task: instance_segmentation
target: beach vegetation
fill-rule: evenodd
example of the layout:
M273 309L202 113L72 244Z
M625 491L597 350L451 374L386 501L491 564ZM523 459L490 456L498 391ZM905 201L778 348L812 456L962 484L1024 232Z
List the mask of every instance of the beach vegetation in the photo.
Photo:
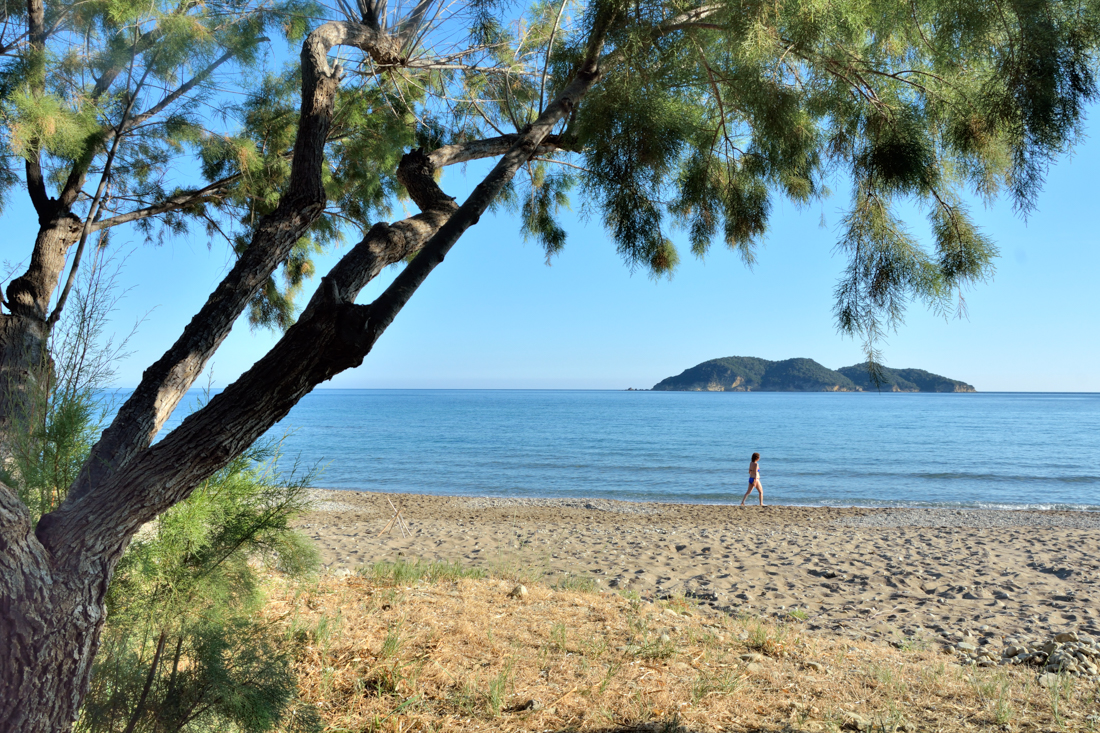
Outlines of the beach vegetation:
M1065 715L1066 717L1065 702L1072 693L1076 682L1073 677L1067 673L1061 672L1055 674L1055 680L1046 686L1052 718L1058 727L1064 729L1066 725Z
M1016 714L1012 699L1012 681L1004 674L995 676L991 679L993 684L991 693L984 696L992 708L994 723L1003 726L1007 725L1015 718Z
M278 727L316 727L312 709L298 705L292 638L256 616L266 600L260 579L264 567L298 576L316 567L316 552L288 523L308 505L306 482L286 481L277 468L277 443L246 452L137 535L121 559L108 595L108 614L90 688L75 728L90 733L200 730L230 726L256 733Z
M498 559L486 566L486 572L493 577L510 580L514 583L528 585L532 585L544 581L548 575L546 559L528 561L518 557L514 557L506 560Z
M596 579L588 575L570 574L564 574L554 583L553 587L558 590L568 591L582 593L600 593L602 589Z
M730 694L737 690L744 682L746 678L737 669L730 669L702 672L691 687L691 700L693 705L697 705L710 695L715 694Z
M401 624L397 623L389 628L383 641L381 649L379 653L379 658L385 660L395 656L400 649L401 641Z
M611 731L675 725L699 733L729 729L764 730L825 730L845 724L847 713L855 712L878 732L933 730L951 733L979 730L1047 730L1088 731L1096 690L1081 684L1063 687L1056 717L1049 690L1036 685L1034 670L1016 666L989 670L955 667L936 650L904 651L883 644L819 634L801 642L793 630L764 619L740 620L705 611L681 620L674 655L643 656L642 628L655 637L667 613L654 603L636 608L619 594L581 595L534 584L521 612L506 596L512 581L489 577L403 591L401 602L382 610L363 601L393 588L362 577L324 578L304 592L279 579L263 615L277 625L304 625L341 607L346 615L330 645L298 644L295 663L303 695L332 730L433 730L448 733L471 729ZM787 656L765 657L754 672L738 657L755 649L739 635L758 622L770 637L788 634ZM395 655L383 658L384 639L399 624L402 641ZM806 661L827 660L828 672L813 671ZM392 674L383 685L376 682L383 674ZM709 631L721 628L725 641Z
M682 615L690 615L697 610L698 602L682 591L677 591L661 597L665 608Z
M419 582L436 582L453 581L464 578L484 578L487 572L481 568L464 566L457 563L416 559L412 560L401 558L394 561L381 561L364 567L359 571L363 576L375 581L393 586L409 585Z
M552 625L550 632L550 638L553 648L562 653L569 653L567 642L568 633L566 623L559 622Z
M797 621L804 622L808 619L809 615L805 608L793 607L787 610L787 615L791 618Z
M907 636L899 640L895 646L902 651L925 651L930 648L930 644L928 640L918 636L915 635L911 636Z
M486 703L489 714L493 717L500 716L511 689L515 689L512 683L512 674L515 660L508 659L494 677L489 680L487 688Z
M699 257L726 246L750 266L781 203L823 206L836 179L852 192L840 220L837 248L845 263L833 304L839 330L863 339L870 364L878 363L877 346L916 301L945 316L958 312L961 291L991 278L997 247L972 219L964 195L1010 196L1020 211L1031 210L1048 165L1079 138L1084 111L1097 94L1094 66L1100 19L1084 6L1050 0L993 5L932 2L639 3L605 0L568 4L483 0L314 4L303 0L162 3L31 0L7 6L0 32L0 201L23 200L6 211L33 231L15 252L0 311L0 451L6 460L20 421L35 413L35 389L54 384L50 339L73 302L73 285L98 251L135 237L153 243L191 235L223 249L232 265L163 354L151 362L102 433L59 448L49 461L69 467L56 486L37 485L27 467L24 493L0 481L0 582L11 602L0 603L0 624L24 642L0 646L0 718L31 730L68 731L90 683L116 563L142 528L224 472L314 387L363 362L398 315L461 239L492 211L511 212L517 229L552 260L567 243L560 215L575 196L631 270L671 277L684 249ZM160 431L241 317L279 335L251 368L167 434ZM444 169L472 162L481 180L461 205L445 191ZM356 298L391 265L400 271L367 303ZM346 243L326 277L316 278L317 255ZM926 218L923 237L902 220L910 212Z

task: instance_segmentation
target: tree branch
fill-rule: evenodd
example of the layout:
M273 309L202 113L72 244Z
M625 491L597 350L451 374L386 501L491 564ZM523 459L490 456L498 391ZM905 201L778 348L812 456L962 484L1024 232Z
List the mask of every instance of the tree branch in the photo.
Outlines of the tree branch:
M65 506L76 506L89 491L150 445L155 435L228 334L240 314L306 230L322 214L326 199L322 177L325 145L332 120L334 102L341 70L330 68L326 55L333 44L349 40L368 46L379 35L346 23L328 23L313 31L306 39L301 54L303 84L299 123L287 189L276 210L260 219L250 244L170 349L144 373L141 381L94 447L70 490ZM38 525L39 536L48 536L52 515L47 515Z
M138 450L131 444L123 462L119 453L104 455L113 463L106 472L91 459L84 470L99 471L99 475L74 486L62 507L39 522L38 537L69 567L90 561L86 553L101 554L113 566L132 534L146 521L188 496L197 484L228 463L283 416L316 385L359 363L410 297L467 228L474 224L512 177L599 78L598 61L604 31L601 25L597 39L590 44L588 59L571 84L518 139L462 206L441 225L397 279L371 306L356 306L348 300L387 258L375 256L380 250L392 257L419 243L406 241L403 248L389 239L386 225L377 225L322 284L304 313L277 344L248 371L156 445ZM407 164L409 177L405 183L412 195L431 208L417 223L433 229L438 221L425 218L442 215L454 203L431 182L423 181L423 171L432 171L430 159L417 152ZM416 235L416 228L408 225L406 232ZM117 417L108 433L121 423ZM191 323L203 321L201 312ZM145 374L159 370L156 364Z
M522 136L518 134L509 134L492 138L488 138L443 146L429 153L428 157L434 167L438 168L479 159L504 155ZM543 155L563 149L563 143L558 135L547 135L534 154Z
M159 24L141 34L127 50L129 55L125 62L113 63L107 66L96 82L88 96L94 102L107 92L118 76L139 55L153 48L163 33ZM83 187L86 175L95 156L94 152L90 150L75 162L57 199L59 206L68 211L78 198ZM182 14L192 7L192 0L184 0L173 11L176 16ZM147 68L146 74L151 69Z
M110 180L111 171L122 137L121 131L126 126L135 101L152 68L147 66L139 82L130 96L118 125L102 171L99 183L88 210L67 279L53 311L46 322L51 329L58 321L74 284L92 223L100 218L101 208Z
M240 179L242 174L235 174L214 182L200 189L177 194L159 203L104 219L92 223L90 233L133 221L151 217L160 214L183 209L201 202L219 197L230 184Z
M539 92L539 109L541 113L544 98L546 81L549 64L555 38L564 9L567 0L562 0L557 13L555 19L547 44L547 49L542 71Z
M52 203L47 193L41 163L38 145L34 143L32 152L27 156L25 165L28 193L41 222L50 217L52 213ZM27 0L28 18L28 33L32 50L36 63L44 62L45 45L46 35L43 0ZM41 85L37 85L36 91L41 91Z
M144 113L134 116L126 126L117 131L120 135L160 113L170 105L189 92L196 86L207 78L220 66L235 56L235 52L227 51L221 56Z

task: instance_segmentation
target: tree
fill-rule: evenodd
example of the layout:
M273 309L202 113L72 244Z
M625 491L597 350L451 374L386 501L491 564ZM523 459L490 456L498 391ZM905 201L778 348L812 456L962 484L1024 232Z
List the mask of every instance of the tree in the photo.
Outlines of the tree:
M604 224L629 266L670 273L679 258L668 229L682 225L697 256L719 239L751 262L775 195L803 204L827 195L829 177L850 177L853 199L840 243L851 263L837 290L839 326L869 339L897 322L910 298L947 310L954 292L989 275L996 248L970 221L960 195L966 188L991 197L1006 188L1026 211L1050 160L1072 142L1095 87L1091 71L1097 23L1091 3L1048 0L989 4L897 0L798 2L533 2L511 23L498 19L509 4L483 0L452 4L421 0L400 13L378 0L338 3L342 19L308 21L315 8L259 2L139 4L28 1L26 8L4 5L5 182L26 189L41 227L25 273L8 284L0 326L0 363L10 387L0 415L16 415L27 384L50 373L44 345L88 240L128 223L153 238L199 223L231 244L238 259L170 349L144 372L142 381L98 440L59 507L35 521L13 491L0 490L0 730L67 730L88 686L108 585L122 552L140 526L175 504L241 453L316 385L362 362L384 330L465 232L494 205L514 205L524 233L542 242L549 258L565 244L555 213L574 186ZM156 444L151 440L242 313L285 330L279 342L240 378ZM201 106L218 102L218 73L255 67L264 32L302 39L299 65L254 84L218 128L202 125ZM294 319L293 293L310 273L309 252L355 227L361 234ZM461 206L440 188L436 175L448 165L491 158L497 162ZM929 214L931 247L922 246L893 211L901 200L917 201ZM384 267L397 264L402 271L373 303L356 304L357 295ZM202 183L172 188L169 175L185 153L198 162ZM420 212L395 223L377 222L393 194L408 196Z

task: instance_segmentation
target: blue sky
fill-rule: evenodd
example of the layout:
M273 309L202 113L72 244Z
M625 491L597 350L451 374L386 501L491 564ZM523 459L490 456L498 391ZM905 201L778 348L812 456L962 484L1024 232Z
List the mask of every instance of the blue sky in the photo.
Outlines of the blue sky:
M768 237L751 272L736 256L718 245L702 262L682 248L682 264L672 279L656 281L625 267L597 221L566 216L570 238L564 252L547 268L540 246L519 236L517 224L509 215L488 216L469 231L387 331L362 366L321 386L348 388L553 388L607 389L644 388L709 358L737 355L771 358L810 357L833 369L862 361L861 344L836 333L832 291L845 261L833 251L846 195L840 194L805 211L777 200ZM904 326L883 345L887 365L922 368L969 382L982 391L1100 391L1100 285L1100 225L1095 214L1100 197L1092 181L1100 163L1100 142L1088 140L1051 170L1036 210L1025 223L1004 200L989 208L973 203L977 220L1001 247L994 280L967 291L968 319L944 321L914 303ZM124 257L122 280L129 288L113 321L120 332L145 315L131 344L133 353L118 369L118 386L135 386L143 369L168 347L230 265L225 246L191 235L158 247L143 245L137 233L115 230L112 244ZM216 387L232 381L275 341L274 334L252 331L242 319L214 359L211 380ZM5 217L13 242L33 242L32 223L16 191ZM443 189L461 197L473 185L478 169L446 171ZM361 302L377 294L395 273L389 272L364 293ZM9 247L4 258L12 262L28 253ZM912 231L924 235L925 220L914 216ZM317 262L324 273L338 252Z

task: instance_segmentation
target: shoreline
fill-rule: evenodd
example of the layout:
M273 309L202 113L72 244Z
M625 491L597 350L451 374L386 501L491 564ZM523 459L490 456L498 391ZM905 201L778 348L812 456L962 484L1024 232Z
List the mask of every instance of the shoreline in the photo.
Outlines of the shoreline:
M328 572L347 573L380 560L415 559L454 562L556 583L577 582L651 598L684 595L719 611L802 619L808 630L901 643L944 644L970 637L991 641L1076 630L1100 636L1100 512L945 508L812 507L638 502L603 499L546 499L424 495L312 489L317 508L295 524L316 542ZM397 526L379 535L394 513L389 502L400 508L412 536L404 536Z
M568 506L576 502L606 502L668 506L734 507L740 504L717 501L662 500L650 499L622 499L606 497L510 496L487 494L442 494L331 487L311 487L309 491L392 496L416 496L508 502L509 504L537 506ZM984 503L980 502L951 504L926 502L922 503L882 505L848 504L844 503L824 504L776 503L770 502L765 506L786 507L800 509L847 509L881 511L928 510L937 511L960 511L1025 512L1084 514L1100 513L1100 504L1032 504Z

